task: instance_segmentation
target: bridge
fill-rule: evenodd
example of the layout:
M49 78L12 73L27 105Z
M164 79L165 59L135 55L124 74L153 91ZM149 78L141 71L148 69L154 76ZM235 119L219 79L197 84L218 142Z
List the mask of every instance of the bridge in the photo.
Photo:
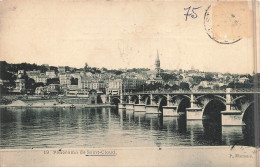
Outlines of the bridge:
M145 112L148 114L161 114L165 117L174 116L186 115L186 120L199 120L210 117L216 119L220 119L222 125L243 125L247 123L253 122L255 112L254 103L259 98L260 92L259 90L250 89L235 89L227 88L226 90L222 90L216 91L217 90L197 91L151 91L147 92L127 93L122 94L122 92L118 95L108 97L109 102L113 104L117 104L119 109L133 110L135 112Z

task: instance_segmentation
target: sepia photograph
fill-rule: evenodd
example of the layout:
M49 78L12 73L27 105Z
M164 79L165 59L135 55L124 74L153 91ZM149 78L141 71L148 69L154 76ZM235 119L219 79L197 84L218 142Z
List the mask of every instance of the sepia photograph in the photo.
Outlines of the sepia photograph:
M23 166L162 166L174 166L178 167L195 166L234 166L255 167L259 166L260 121L259 104L260 100L259 29L260 1L252 0L233 1L229 0L196 1L190 0L63 0L0 0L0 167Z

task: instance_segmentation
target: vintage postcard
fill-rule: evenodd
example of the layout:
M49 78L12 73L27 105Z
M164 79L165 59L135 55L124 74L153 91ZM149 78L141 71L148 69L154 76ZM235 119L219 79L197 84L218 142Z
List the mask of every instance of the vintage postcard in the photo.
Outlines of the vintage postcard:
M199 0L71 0L0 0L0 163L1 167L34 166L64 166L68 167L83 166L148 166L173 166L178 167L203 166L230 167L234 166L253 167L259 166L259 126L260 122L259 103L260 87L259 30L260 2L255 0Z

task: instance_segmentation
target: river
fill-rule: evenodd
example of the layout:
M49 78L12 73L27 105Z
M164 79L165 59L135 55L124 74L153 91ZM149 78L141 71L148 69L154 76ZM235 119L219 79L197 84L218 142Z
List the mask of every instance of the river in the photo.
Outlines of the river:
M254 142L252 130L246 126L226 126L222 127L219 123L211 120L202 120L186 121L185 116L179 117L164 117L158 114L145 114L145 112L134 112L130 110L119 110L115 108L105 107L107 108L81 108L73 109L65 108L18 108L0 109L0 148L71 148L88 147L92 148L103 147L161 147L184 146L190 146L231 145L235 144L248 146L252 146Z

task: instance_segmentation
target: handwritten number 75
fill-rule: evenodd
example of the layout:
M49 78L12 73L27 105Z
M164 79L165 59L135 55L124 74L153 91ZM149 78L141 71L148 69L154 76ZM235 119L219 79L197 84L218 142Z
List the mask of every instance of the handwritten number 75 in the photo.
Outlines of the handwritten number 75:
M200 8L202 7L192 8L191 12L190 13L191 6L187 7L189 8L185 8L183 9L188 11L186 12L188 13L184 14L186 16L185 20L186 22L189 16L194 19L198 17L197 13L194 11Z

